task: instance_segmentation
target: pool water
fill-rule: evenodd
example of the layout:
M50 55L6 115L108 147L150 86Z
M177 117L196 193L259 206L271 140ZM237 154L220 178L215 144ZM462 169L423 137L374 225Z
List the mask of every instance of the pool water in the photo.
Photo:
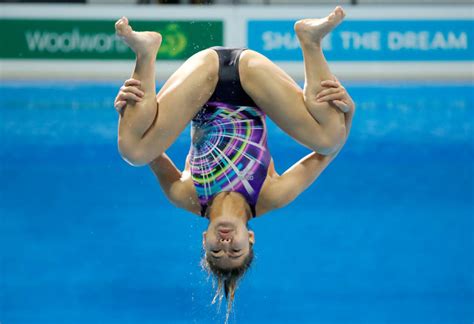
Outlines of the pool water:
M238 290L231 323L471 323L474 319L474 88L473 84L407 83L361 83L346 84L358 106L350 138L341 154L311 187L289 206L250 222L256 234L256 260ZM0 322L4 324L36 323L223 323L226 312L210 305L213 294L211 282L200 268L201 233L206 227L205 220L173 207L165 198L149 168L133 168L122 160L116 149L117 116L112 105L119 83L99 83L3 82L0 86L0 258ZM282 172L308 152L269 122L269 144L278 171ZM189 131L187 129L167 153L182 167L189 146Z

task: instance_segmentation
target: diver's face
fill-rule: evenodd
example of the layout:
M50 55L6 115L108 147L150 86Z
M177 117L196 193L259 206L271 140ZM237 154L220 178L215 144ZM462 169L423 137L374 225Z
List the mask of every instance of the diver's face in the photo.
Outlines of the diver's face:
M236 221L235 222L230 219L222 219L210 223L207 231L203 233L203 246L211 262L224 269L230 269L240 266L250 251L251 246L255 241L253 231L248 230L245 223Z

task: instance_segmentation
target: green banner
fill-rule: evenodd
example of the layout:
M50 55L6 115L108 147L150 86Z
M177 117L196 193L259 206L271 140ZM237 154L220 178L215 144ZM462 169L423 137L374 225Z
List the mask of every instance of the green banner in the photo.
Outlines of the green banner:
M99 59L113 60L128 59L134 59L134 54L121 39L115 35L114 20L77 20L71 19L67 20L11 19L1 19L0 24L0 58L5 59L72 59L76 60ZM138 31L156 31L162 33L163 41L158 55L158 59L173 60L182 60L201 50L213 46L223 45L223 22L216 20L203 21L177 20L144 21L140 20L131 22L132 27Z

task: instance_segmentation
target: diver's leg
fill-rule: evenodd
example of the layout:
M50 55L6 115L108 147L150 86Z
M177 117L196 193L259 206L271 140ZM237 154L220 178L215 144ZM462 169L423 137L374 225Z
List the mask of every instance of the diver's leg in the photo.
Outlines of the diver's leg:
M124 158L130 162L138 165L148 163L161 154L168 148L191 120L207 101L214 91L218 77L218 60L217 53L212 50L205 50L194 55L181 66L165 84L166 90L162 91L156 97L155 80L155 60L161 41L161 36L153 32L134 32L125 17L116 22L116 32L131 48L136 54L136 65L132 77L142 82L140 88L145 93L142 100L128 104L121 116L119 122L119 148Z
M252 51L246 51L242 54L240 68L242 85L259 107L263 109L276 124L291 136L304 145L322 154L329 154L336 150L342 143L345 137L344 114L334 106L327 103L318 101L317 94L322 90L321 81L334 78L330 71L321 49L321 42L323 37L340 23L344 16L343 9L339 7L325 19L309 19L298 21L295 25L295 30L300 41L304 56L305 72L305 86L303 91L292 81L287 74L262 55ZM331 90L327 90L331 96Z
M155 32L134 32L128 22L127 18L123 17L116 22L115 26L117 34L121 37L136 54L136 61L132 77L133 78L140 81L140 88L144 94L142 100L138 102L128 100L126 108L122 110L119 123L119 138L127 137L127 139L136 138L141 138L145 132L151 125L157 113L155 75L155 64L156 56L160 47L162 39L161 35Z

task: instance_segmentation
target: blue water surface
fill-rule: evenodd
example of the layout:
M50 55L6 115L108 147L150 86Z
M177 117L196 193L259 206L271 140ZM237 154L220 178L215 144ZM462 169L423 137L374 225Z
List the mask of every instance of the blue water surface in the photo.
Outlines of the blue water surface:
M344 149L333 163L307 191L287 207L252 221L250 225L256 233L256 260L237 292L231 323L471 323L474 319L474 188L473 183L474 137L474 88L472 84L400 83L373 83L346 84L358 106L351 135ZM165 198L148 167L134 168L125 163L118 154L116 144L117 116L112 105L119 83L99 83L3 82L0 87L0 258L0 322L4 324L35 323L224 323L225 311L210 305L213 292L211 282L199 266L201 255L201 233L207 225L205 220L173 207ZM269 143L278 172L282 172L309 152L270 123ZM187 129L167 153L182 167L189 146L189 134Z

